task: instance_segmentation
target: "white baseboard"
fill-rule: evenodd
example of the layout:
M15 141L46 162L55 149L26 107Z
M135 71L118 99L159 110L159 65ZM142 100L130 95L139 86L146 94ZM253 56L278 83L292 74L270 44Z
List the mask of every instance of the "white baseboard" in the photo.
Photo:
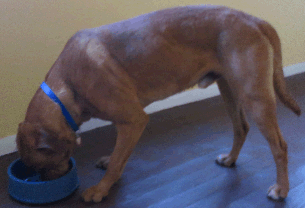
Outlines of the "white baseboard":
M303 63L300 63L292 65L285 67L284 66L284 71L283 69L285 77L287 77L298 74L305 72L305 62L301 62Z
M199 89L197 88L174 95L166 99L159 101L155 102L148 106L144 109L146 113L150 114L159 111L186 104L198 101L219 95L219 91L217 85L214 84L206 89ZM0 140L0 156L16 151L16 145L15 141L16 135L13 135ZM83 124L80 128L82 132L88 131L93 129L111 124L111 122L99 120L100 119L92 119ZM305 72L305 62L299 63L294 65L288 66L284 68L284 73L285 77L286 77Z
M16 135L11 135L13 136L9 136L4 138L0 140L0 156L16 151L16 145L15 138L16 140Z

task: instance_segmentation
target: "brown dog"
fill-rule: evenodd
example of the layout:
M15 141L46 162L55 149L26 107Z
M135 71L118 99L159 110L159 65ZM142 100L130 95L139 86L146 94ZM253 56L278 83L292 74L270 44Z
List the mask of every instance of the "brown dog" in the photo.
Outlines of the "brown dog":
M230 153L221 155L216 159L218 163L225 166L230 166L236 161L249 129L245 116L245 111L250 113L269 143L277 167L277 182L269 189L268 196L276 200L287 197L289 189L287 162L287 145L282 136L276 119L276 94L284 104L298 115L301 113L300 108L286 91L282 67L281 48L279 37L274 29L264 21L239 11L219 6L188 6L158 11L109 25L79 31L69 40L64 49L48 73L45 80L66 107L78 125L92 117L110 120L116 125L118 133L115 149L111 156L103 158L99 164L108 167L105 175L97 185L86 190L82 196L85 201L99 202L107 195L110 188L120 177L128 159L139 139L148 121L148 116L142 109L153 102L167 97L197 84L204 89L216 80L234 125L234 143ZM45 177L51 179L64 175L68 168L68 161L76 145L76 135L66 121L59 106L50 99L42 90L38 89L29 105L24 122L19 125L17 141L20 154L25 163L39 170L45 170Z

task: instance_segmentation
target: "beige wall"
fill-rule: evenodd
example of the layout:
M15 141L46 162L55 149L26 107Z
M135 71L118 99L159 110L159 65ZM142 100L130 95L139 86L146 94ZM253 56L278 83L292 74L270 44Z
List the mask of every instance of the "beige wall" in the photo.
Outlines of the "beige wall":
M305 55L304 51L305 45L304 39L305 28L304 0L124 0L88 0L84 1L80 0L1 0L0 5L0 100L1 105L0 124L0 138L15 134L19 122L23 120L28 103L49 69L59 54L68 38L76 31L83 28L94 27L104 24L110 23L151 11L159 9L181 5L196 4L221 4L240 9L265 19L272 23L278 31L282 39L284 58L284 65L289 65L305 61Z

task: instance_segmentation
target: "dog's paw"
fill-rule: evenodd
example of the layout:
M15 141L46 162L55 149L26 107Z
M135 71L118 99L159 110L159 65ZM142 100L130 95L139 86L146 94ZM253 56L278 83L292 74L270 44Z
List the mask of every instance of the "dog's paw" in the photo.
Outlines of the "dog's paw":
M106 197L108 194L108 190L106 191L101 188L97 185L89 188L82 193L82 199L86 202L93 202L98 203L102 201L104 197Z
M267 194L268 198L269 198L276 201L282 201L287 197L288 193L288 189L286 189L282 187L277 184L276 184L272 186L271 186L268 191L268 196Z
M110 156L103 156L105 157L101 157L96 163L96 167L99 168L106 170L108 166L110 158Z
M235 165L235 159L231 158L228 154L223 154L219 155L216 159L216 163L219 165L227 167L234 167Z

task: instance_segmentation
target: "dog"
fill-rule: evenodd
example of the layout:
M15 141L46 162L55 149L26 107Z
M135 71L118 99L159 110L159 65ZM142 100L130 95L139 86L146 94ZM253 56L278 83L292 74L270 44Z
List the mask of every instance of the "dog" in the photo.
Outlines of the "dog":
M222 6L203 6L199 5L172 8L146 14L127 20L95 28L80 30L71 37L45 78L45 82L66 108L77 126L93 117L111 121L116 127L118 133L114 150L112 154L99 160L99 165L107 168L106 174L98 184L86 190L82 195L84 201L102 202L103 197L107 196L110 188L120 178L125 166L149 119L143 108L155 101L160 100L189 88L197 84L204 89L216 81L233 124L234 140L231 152L217 157L217 163L228 167L235 163L245 140L249 127L246 117L246 112L251 116L270 145L277 170L276 183L267 191L270 199L279 200L286 198L289 191L287 145L278 126L276 115L276 97L296 114L302 114L299 106L286 89L283 73L280 39L275 29L265 21L240 11ZM58 178L67 172L69 159L77 145L76 141L77 135L65 117L60 105L53 101L40 87L29 104L24 121L19 124L17 138L18 151L25 164L43 173L44 178L49 179Z

